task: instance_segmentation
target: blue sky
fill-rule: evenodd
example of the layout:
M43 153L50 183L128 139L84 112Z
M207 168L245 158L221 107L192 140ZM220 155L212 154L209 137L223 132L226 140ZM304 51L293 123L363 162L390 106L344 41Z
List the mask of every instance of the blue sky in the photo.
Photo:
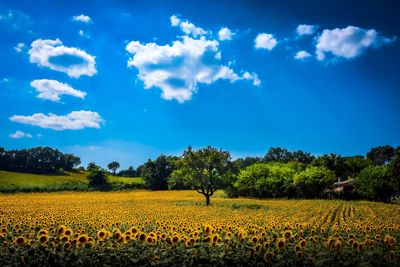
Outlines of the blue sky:
M1 1L0 6L1 53L0 58L0 145L8 149L38 146L50 146L80 156L84 165L91 161L104 166L113 159L119 161L122 167L135 166L162 153L178 155L188 146L199 147L210 145L231 151L233 157L263 155L270 146L281 146L293 150L301 149L318 155L333 152L345 155L364 154L373 146L388 144L395 146L400 145L400 67L400 20L396 1L314 1L62 1Z

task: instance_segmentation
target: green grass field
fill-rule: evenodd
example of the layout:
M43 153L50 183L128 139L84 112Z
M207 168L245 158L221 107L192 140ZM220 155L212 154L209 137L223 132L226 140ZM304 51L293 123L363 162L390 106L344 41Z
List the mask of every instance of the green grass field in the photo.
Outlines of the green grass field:
M50 191L71 190L84 190L87 186L88 182L86 177L88 172L67 172L56 174L35 174L12 172L4 171L0 171L0 191L4 192L23 191ZM112 176L108 176L111 183L119 183L126 185L143 184L143 180L141 177L129 178Z

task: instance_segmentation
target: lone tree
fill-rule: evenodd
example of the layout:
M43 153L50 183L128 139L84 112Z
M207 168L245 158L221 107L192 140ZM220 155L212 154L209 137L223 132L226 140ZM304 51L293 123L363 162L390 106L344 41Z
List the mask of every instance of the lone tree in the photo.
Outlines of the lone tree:
M206 199L206 205L210 205L210 198L216 190L223 189L231 183L231 178L233 178L232 165L229 152L216 149L210 146L195 151L190 147L184 152L181 158L177 163L176 169L171 175L171 182L178 180L188 185L199 193L204 195Z
M111 170L114 176L115 176L116 172L116 171L120 166L120 164L118 162L114 161L110 163L107 166L107 168Z

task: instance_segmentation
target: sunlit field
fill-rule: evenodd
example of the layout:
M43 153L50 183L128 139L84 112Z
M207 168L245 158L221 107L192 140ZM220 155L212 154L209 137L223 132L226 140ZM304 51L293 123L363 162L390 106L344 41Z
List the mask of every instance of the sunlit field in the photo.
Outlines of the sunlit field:
M320 200L269 200L227 199L219 192L213 197L211 206L204 206L202 196L193 191L164 191L160 192L136 191L132 192L88 193L39 193L7 195L0 195L0 265L74 265L205 265L314 265L323 266L336 264L347 265L370 265L399 266L400 206L362 201L355 202Z

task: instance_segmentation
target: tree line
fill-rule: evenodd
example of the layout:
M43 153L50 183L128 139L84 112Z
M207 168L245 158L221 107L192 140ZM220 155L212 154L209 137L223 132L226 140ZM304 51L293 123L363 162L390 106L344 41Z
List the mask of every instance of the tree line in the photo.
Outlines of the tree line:
M39 147L17 150L6 150L2 147L0 147L0 170L34 173L53 173L62 170L68 171L72 170L82 163L81 162L80 158L72 154L66 154L59 151L59 150L48 147Z
M400 147L395 148L387 145L373 148L364 156L360 155L345 157L335 154L327 154L316 157L310 153L302 151L296 151L292 152L284 148L276 147L269 149L264 157L249 157L232 160L229 152L209 147L203 148L196 151L190 147L179 157L162 155L154 160L149 160L138 168L135 174L143 178L147 187L153 190L182 189L192 189L204 195L206 204L210 204L210 198L217 189L224 189L230 197L281 198L328 198L367 199L387 202L399 196L400 192ZM347 181L352 181L350 190L334 190ZM341 183L335 184L339 179Z
M400 147L395 148L387 145L373 148L365 155L358 155L346 157L336 154L327 154L316 156L304 151L290 151L284 148L273 147L268 150L264 157L248 157L232 160L229 152L210 147L194 150L189 146L180 157L161 155L153 160L149 160L135 169L133 167L117 172L120 164L114 161L107 165L109 172L98 166L93 162L88 164L86 169L89 173L89 184L96 188L105 188L106 176L110 174L125 177L142 177L146 187L152 190L173 190L192 189L204 195L206 204L210 204L210 198L216 190L223 189L230 197L281 198L329 198L336 197L352 199L360 198L387 202L400 195ZM80 158L71 154L65 154L55 149L44 147L8 151L0 147L0 170L39 173L50 173L62 170L72 170L80 165ZM348 187L339 188L345 181L352 181ZM86 170L81 165L78 170ZM342 182L335 184L338 180Z

